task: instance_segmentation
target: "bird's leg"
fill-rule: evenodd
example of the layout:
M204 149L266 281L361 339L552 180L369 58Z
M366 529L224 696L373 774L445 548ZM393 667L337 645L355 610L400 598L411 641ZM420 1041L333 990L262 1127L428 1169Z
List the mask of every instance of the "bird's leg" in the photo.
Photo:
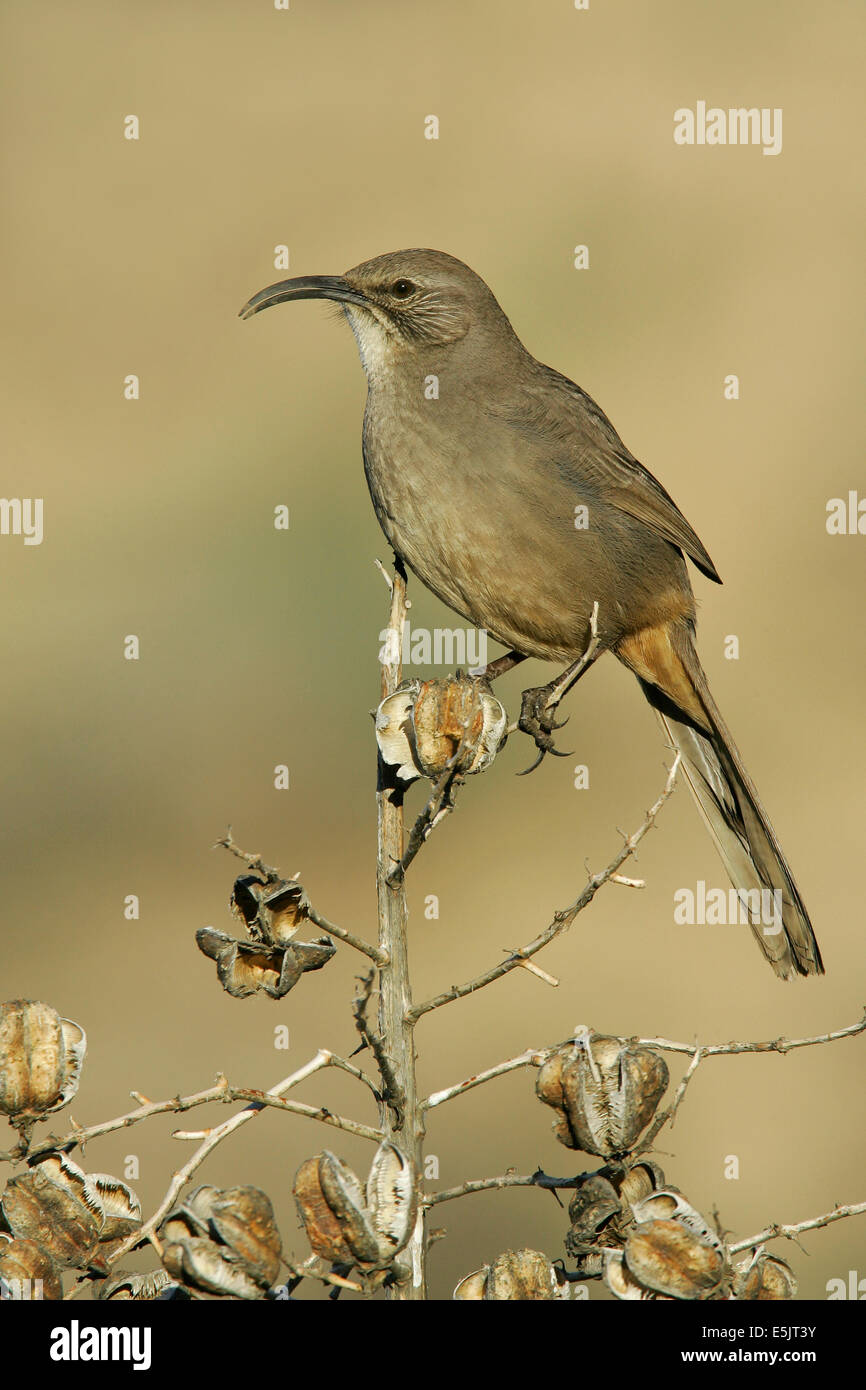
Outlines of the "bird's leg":
M518 664L527 659L525 655L513 650L506 653L487 665L478 675L478 679L490 684Z
M553 730L563 727L567 720L558 722L553 718L559 703L600 654L601 644L597 631L598 603L593 608L590 629L591 634L589 643L582 655L573 662L556 678L545 686L529 689L523 692L521 712L517 727L534 739L538 752L536 760L519 775L525 775L538 767L547 753L566 758L573 754L560 752L553 744Z

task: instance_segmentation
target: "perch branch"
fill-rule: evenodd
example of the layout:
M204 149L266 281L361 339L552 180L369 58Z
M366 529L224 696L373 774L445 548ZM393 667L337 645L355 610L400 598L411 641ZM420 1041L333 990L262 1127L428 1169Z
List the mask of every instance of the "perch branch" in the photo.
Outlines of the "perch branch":
M425 1014L453 1001L466 996L502 977L536 954L570 926L579 913L589 905L601 887L616 874L624 862L631 857L655 821L662 807L672 794L682 755L677 753L668 775L664 789L638 829L625 839L621 849L604 870L590 877L583 891L571 906L556 913L551 923L532 942L512 953L502 962L466 983L451 988L409 1010L406 1017L414 1024Z

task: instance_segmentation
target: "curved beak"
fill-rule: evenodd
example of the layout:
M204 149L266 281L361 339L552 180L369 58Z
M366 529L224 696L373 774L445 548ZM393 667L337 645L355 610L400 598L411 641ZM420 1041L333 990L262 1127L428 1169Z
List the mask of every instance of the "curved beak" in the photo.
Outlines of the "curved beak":
M296 299L326 299L368 307L368 301L362 293L351 286L342 276L305 276L286 280L267 287L252 297L238 314L244 320L272 305Z

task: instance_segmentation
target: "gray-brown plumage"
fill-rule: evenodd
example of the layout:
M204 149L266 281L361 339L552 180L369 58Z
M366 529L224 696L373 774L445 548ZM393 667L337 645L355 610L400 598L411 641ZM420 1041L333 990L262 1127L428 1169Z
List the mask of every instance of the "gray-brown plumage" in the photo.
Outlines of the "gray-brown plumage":
M716 583L720 579L702 543L665 490L627 449L603 412L580 387L528 354L487 285L467 265L439 251L409 250L376 257L337 277L306 277L281 282L257 294L242 311L245 318L272 304L303 297L339 301L354 331L369 385L363 432L364 465L377 518L396 553L445 604L510 648L490 669L491 678L530 655L574 666L588 649L593 602L598 602L599 651L610 650L633 671L682 758L688 782L736 889L779 891L783 922L751 927L764 953L780 977L824 973L820 953L801 897L755 790L707 686L694 646L695 606L684 555ZM533 735L541 755L552 750L553 712L569 681L568 669L557 683L525 694L520 726ZM575 527L576 509L586 507L588 526Z

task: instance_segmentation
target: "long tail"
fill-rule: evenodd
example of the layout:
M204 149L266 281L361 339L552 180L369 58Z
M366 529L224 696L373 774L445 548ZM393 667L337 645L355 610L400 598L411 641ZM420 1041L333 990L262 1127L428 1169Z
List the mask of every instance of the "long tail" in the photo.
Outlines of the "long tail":
M752 930L766 959L781 978L824 973L821 955L807 911L774 832L732 738L713 699L693 643L690 623L678 622L641 632L621 643L616 654L633 670L674 746L680 751L688 784L735 888L749 894L746 904L781 903L781 924L765 912L748 912Z

